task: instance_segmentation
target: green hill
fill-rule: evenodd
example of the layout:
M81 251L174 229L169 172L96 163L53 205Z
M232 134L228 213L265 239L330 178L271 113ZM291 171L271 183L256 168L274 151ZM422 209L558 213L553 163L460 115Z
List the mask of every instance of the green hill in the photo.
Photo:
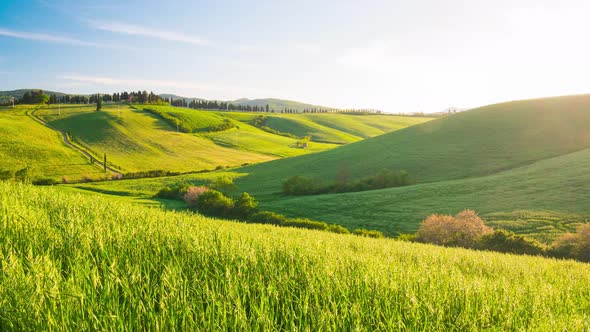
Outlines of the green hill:
M281 160L244 168L243 172L249 175L240 180L241 187L258 195L267 195L280 192L281 182L295 174L326 179L335 179L341 168L346 166L352 179L373 175L384 169L406 170L419 183L433 182L489 175L532 163L536 161L590 148L590 129L587 125L590 121L590 95L582 95L519 101L492 105L423 123L318 154L309 155L287 160Z
M124 172L130 172L160 169L172 171L190 171L214 168L219 165L240 165L246 162L257 162L270 160L272 157L258 153L236 150L220 146L208 139L196 135L176 132L176 128L156 115L124 105L104 105L102 111L96 113L94 105L73 105L61 106L61 116L56 105L42 108L36 113L53 126L61 130L71 133L74 140L99 156L106 154L110 161Z
M16 171L29 166L33 177L49 177L59 181L64 175L71 179L78 179L85 175L93 175L102 174L99 169L90 164L89 160L65 145L60 134L46 127L26 114L33 111L37 106L23 105L18 105L14 109L10 107L0 107L0 160L1 158L0 170Z
M61 92L49 91L41 89L16 89L18 90L4 91L0 91L0 96L11 96L17 98L22 98L26 92L31 92L35 90L43 90L45 94L52 95L54 94L59 97L61 96L65 96L66 94Z
M0 330L108 330L113 328L131 330L396 330L463 331L493 330L581 331L590 329L588 317L590 278L590 265L568 261L445 248L383 239L371 239L313 231L220 221L186 213L169 212L105 200L97 196L67 194L54 189L0 183L0 241L2 248L0 275Z
M286 109L295 110L301 112L306 109L310 109L314 108L319 109L331 109L331 107L320 106L301 102L274 98L252 99L244 98L228 102L236 105L251 106L255 106L264 107L269 104L269 108L277 111Z

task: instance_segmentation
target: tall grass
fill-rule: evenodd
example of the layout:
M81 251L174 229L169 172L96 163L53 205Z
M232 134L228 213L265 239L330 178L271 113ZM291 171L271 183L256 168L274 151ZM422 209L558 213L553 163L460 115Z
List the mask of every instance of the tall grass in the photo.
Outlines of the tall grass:
M260 225L249 225L210 219L187 213L170 212L114 202L95 197L66 193L54 189L0 183L0 330L337 330L438 330L475 331L484 329L501 330L582 330L590 328L590 264L443 248L425 245Z

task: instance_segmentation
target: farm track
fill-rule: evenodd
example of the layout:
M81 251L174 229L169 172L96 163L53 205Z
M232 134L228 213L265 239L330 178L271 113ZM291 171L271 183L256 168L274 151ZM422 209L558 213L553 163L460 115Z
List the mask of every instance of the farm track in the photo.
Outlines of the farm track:
M101 168L101 169L105 169L119 176L123 175L119 170L107 165L100 161L94 156L89 152L82 148L72 143L68 138L66 133L52 126L48 123L36 115L35 112L41 107L38 107L30 111L25 112L30 118L48 128L53 130L57 132L62 136L62 140L64 144L71 148L75 150L87 158L92 164L97 166Z

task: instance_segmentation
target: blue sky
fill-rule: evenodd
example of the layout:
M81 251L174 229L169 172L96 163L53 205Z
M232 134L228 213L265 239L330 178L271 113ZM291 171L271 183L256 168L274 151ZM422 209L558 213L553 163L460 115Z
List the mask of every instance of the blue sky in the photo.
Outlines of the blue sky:
M175 1L2 0L0 8L0 90L31 87L75 93L110 92L125 90L146 90L212 99L226 99L277 97L336 107L376 108L391 112L438 111L450 106L471 107L515 99L590 92L590 50L586 35L590 28L590 8L586 1L504 1L427 1L423 0L407 1L304 1Z

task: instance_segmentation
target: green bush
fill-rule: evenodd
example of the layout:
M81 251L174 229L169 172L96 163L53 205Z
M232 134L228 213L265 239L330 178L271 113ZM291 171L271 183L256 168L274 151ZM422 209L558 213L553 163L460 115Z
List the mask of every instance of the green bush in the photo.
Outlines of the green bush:
M321 185L319 185L319 180L311 178L302 176L294 176L283 182L283 192L288 195L305 195L316 194L321 192Z
M46 185L44 186L54 185L60 183L56 180L51 178L40 178L33 181L32 184L37 185Z
M415 242L417 241L417 237L416 234L401 234L396 237L397 240L407 242Z
M586 262L590 262L590 223L586 223L577 227L576 232L574 233L567 233L555 241L549 251L549 254L557 257L566 258L571 258Z
M280 225L287 221L287 218L283 215L276 213L268 211L261 211L255 213L250 216L250 220L257 223L265 224Z
M15 172L11 170L3 170L1 171L0 172L0 180L3 181L10 180L14 178L15 174Z
M289 219L281 224L281 226L290 227L303 228L307 229L322 230L326 231L329 228L327 223L315 221L309 219L303 218L299 218L295 219Z
M14 176L16 180L20 182L27 183L30 181L30 174L31 172L30 167L27 166L27 167L21 169L17 171L16 171Z
M198 200L197 209L201 212L208 215L222 217L232 217L233 215L234 203L233 199L224 195L220 192L215 190L208 190L200 195Z
M158 198L169 199L182 199L187 192L190 186L187 184L183 183L173 187L166 187L160 190L160 191L154 196Z
M366 237L375 238L384 238L384 234L382 232L374 230L360 229L355 229L353 232L354 235Z
M340 225L335 224L331 224L329 225L327 230L330 232L340 234L350 234L350 231L346 228Z
M352 182L343 181L340 178L338 181L330 183L317 179L301 176L294 176L283 182L283 193L290 195L310 195L328 193L333 193L354 192L372 190L394 187L405 186L413 184L407 172L403 171L383 170L377 174L358 181Z
M495 230L494 232L482 236L474 247L481 250L488 250L506 253L536 255L542 255L545 251L544 246L538 241L522 235L518 235L512 232L504 230Z
M236 217L240 219L246 219L250 217L256 210L258 204L255 199L246 192L243 192L240 196L235 202L232 214Z

